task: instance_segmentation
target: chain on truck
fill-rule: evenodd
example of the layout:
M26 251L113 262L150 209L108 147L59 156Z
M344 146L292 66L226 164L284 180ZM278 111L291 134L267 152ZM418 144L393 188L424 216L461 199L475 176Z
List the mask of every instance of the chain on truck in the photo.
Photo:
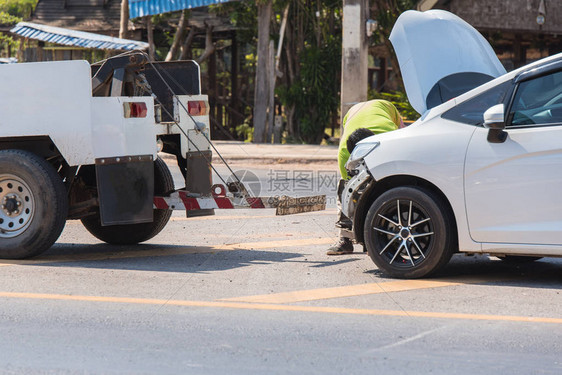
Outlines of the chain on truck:
M194 61L151 62L143 52L130 52L91 65L85 61L70 61L0 65L0 79L3 89L0 105L0 258L23 258L37 255L49 249L60 235L67 219L79 219L90 233L102 241L113 244L134 244L151 239L165 227L174 209L186 211L188 217L214 214L214 209L251 208L277 208L277 214L290 214L325 209L325 196L292 198L288 197L252 197L234 173L234 181L228 183L217 173L223 184L213 185L212 172L216 171L211 162L213 151L221 156L210 141L209 105L207 96L201 94L199 66ZM173 155L185 180L185 188L176 190L169 168L158 155L158 151Z

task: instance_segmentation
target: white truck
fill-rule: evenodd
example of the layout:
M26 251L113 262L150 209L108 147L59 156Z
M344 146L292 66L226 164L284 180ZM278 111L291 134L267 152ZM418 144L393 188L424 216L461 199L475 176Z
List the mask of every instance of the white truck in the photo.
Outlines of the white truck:
M0 258L24 258L37 255L50 248L60 235L67 219L80 219L88 231L101 240L113 244L133 244L148 240L158 234L168 222L173 209L186 209L188 216L213 214L213 208L252 208L277 207L279 214L318 210L325 208L325 196L300 199L266 199L249 196L240 181L226 185L212 185L211 148L207 96L201 94L198 64L188 61L168 64L148 62L146 55L137 52L120 56L92 65L85 61L72 61L0 65L0 80L2 87L0 106ZM159 146L161 151L174 154L186 182L186 188L175 192L172 176L166 165L158 156ZM177 90L183 91L181 95L174 95Z

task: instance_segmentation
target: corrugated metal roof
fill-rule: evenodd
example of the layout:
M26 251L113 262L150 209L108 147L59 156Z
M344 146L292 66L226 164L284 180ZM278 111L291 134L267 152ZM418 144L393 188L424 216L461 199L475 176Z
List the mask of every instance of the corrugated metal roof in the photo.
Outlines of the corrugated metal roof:
M181 10L207 6L214 4L224 3L235 0L129 0L129 10L130 18L135 18L145 16L158 14Z
M15 27L10 30L11 32L27 38L39 40L52 43L73 46L78 46L86 48L99 49L131 50L140 49L148 49L149 43L125 39L116 38L104 35L67 29L57 27L49 26L26 22L20 22Z

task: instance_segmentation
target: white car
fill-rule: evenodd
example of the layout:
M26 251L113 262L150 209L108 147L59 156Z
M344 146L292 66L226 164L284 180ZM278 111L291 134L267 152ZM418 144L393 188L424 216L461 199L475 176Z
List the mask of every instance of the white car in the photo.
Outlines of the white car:
M352 221L356 241L363 244L376 265L390 276L405 278L425 277L445 266L454 253L489 253L504 259L533 260L547 256L562 256L562 59L561 53L506 73L487 41L473 27L447 11L433 10L426 12L408 11L400 16L390 37L399 61L408 97L412 105L422 116L418 121L404 129L373 136L360 142L353 151L347 166L351 176L341 197L343 210Z

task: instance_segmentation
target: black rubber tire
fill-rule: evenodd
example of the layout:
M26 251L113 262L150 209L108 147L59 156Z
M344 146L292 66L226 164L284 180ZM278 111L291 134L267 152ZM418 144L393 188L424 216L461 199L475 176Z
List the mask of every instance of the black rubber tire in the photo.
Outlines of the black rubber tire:
M539 260L543 257L526 256L504 255L506 256L497 256L499 259L507 263L516 264L520 264L531 263Z
M59 237L65 225L68 212L68 200L66 190L61 178L50 164L39 156L27 151L10 149L0 151L0 175L6 181L19 180L21 186L14 186L14 189L20 189L21 193L16 190L17 200L21 202L26 201L22 206L28 205L30 210L24 225L16 232L10 234L5 230L0 235L0 258L19 259L35 256L42 253L51 247ZM15 220L17 225L17 216L9 219ZM2 190L1 194L6 194L6 190ZM7 220L3 217L2 224Z
M391 189L380 196L373 202L367 214L364 229L365 246L369 255L376 265L388 276L399 278L421 278L436 272L446 265L457 248L453 215L448 208L437 195L429 190L415 186L405 186ZM409 224L413 224L410 229L402 231L401 227L408 228ZM375 227L386 231L395 235L383 233ZM401 220L393 211L400 212ZM406 237L398 236L402 232ZM433 233L426 236L422 235L426 233ZM394 222L386 220L382 215ZM420 222L428 218L426 222Z
M86 229L97 238L109 244L124 245L128 245L135 244L149 240L158 234L166 225L171 217L172 211L168 210L154 209L153 217L154 221L147 223L143 223L123 225L103 226L101 225L99 212L98 214L86 217L81 220ZM174 190L174 184L172 176L165 162L161 159L157 158L154 164L154 189L155 195L165 194Z

